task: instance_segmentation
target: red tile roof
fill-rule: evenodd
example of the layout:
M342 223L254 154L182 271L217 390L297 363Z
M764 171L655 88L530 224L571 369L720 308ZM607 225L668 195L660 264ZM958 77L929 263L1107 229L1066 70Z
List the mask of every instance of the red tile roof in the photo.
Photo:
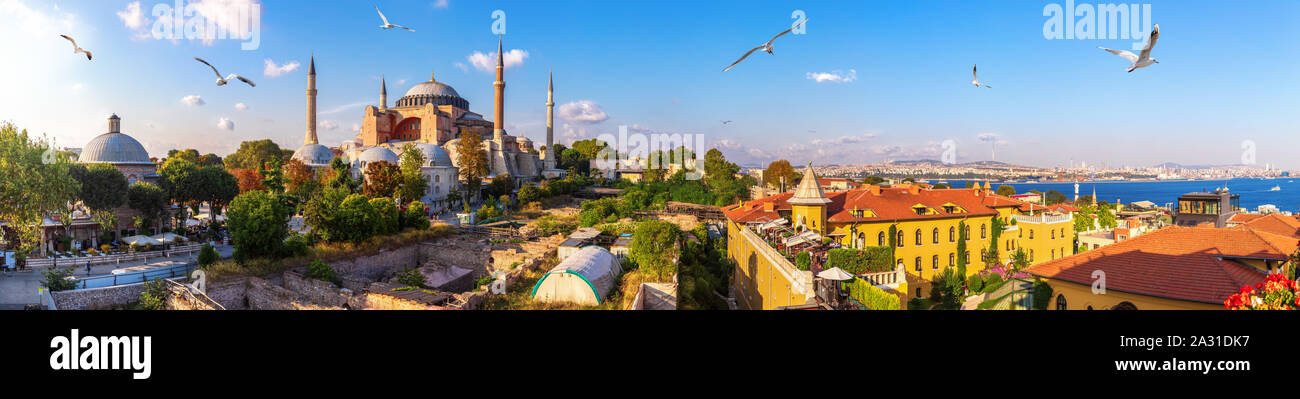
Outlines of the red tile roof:
M997 210L985 205L986 200L977 189L928 189L910 185L891 187L867 186L847 191L826 193L826 197L832 201L827 206L828 220L832 222L907 220L997 215ZM780 217L776 211L790 210L792 206L788 202L793 193L782 193L723 208L729 219L740 222L758 222L774 220ZM1023 202L1004 198L992 201L1002 206L1023 206ZM918 215L914 209L915 205L922 205L935 212L931 214ZM853 210L871 211L875 217L853 217ZM955 205L965 211L954 210L951 214L944 209L945 205ZM766 203L772 203L772 210L763 209Z
M1050 210L1061 212L1080 212L1080 209L1070 205L1062 203L1051 205L1047 207Z
M1263 281L1265 273L1234 260L1245 258L1251 259L1286 260L1300 243L1296 238L1250 229L1220 229L1171 226L1114 244L1030 267L1026 270L1033 275L1089 285L1093 284L1092 272L1099 270L1105 273L1106 288L1123 292L1181 300L1217 304L1236 292L1242 285L1253 285Z
M1255 214L1237 213L1228 219L1227 223L1244 223L1252 221L1266 215L1262 214Z
M1249 229L1267 232L1290 237L1300 237L1300 220L1274 213L1253 218L1243 224L1233 227L1233 229Z

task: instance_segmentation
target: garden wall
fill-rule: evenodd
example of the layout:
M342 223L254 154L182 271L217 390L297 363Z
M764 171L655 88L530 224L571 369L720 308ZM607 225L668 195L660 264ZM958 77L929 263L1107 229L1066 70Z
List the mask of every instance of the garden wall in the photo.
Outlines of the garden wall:
M88 310L105 309L117 306L123 306L138 302L144 289L144 283L133 284L91 289L85 289L51 292L51 296L58 310Z

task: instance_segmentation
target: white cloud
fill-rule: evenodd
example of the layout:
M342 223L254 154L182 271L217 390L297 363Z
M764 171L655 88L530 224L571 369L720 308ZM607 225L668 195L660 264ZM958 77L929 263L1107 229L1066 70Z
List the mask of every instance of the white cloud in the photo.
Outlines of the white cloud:
M437 0L431 5L436 8L447 8L449 5L449 0Z
M870 133L860 135L854 136L841 136L837 138L824 140L822 139L813 139L810 143L814 145L829 144L837 145L863 143L868 139L873 138L877 135Z
M200 96L196 95L188 95L179 100L180 102L188 106L201 106L207 104Z
M144 26L148 19L144 17L139 1L128 3L124 10L116 12L116 14L123 22L126 27L133 30L139 29Z
M807 79L816 81L818 83L824 83L828 82L833 83L847 83L855 81L857 78L855 69L850 69L847 74L846 74L839 70L835 70L830 72L810 72L805 75Z
M234 34L241 32L241 24L246 30L249 22L238 17L242 15L247 18L247 11L253 7L261 7L259 0L201 0L196 2L192 0L188 3L193 6L196 12L218 27ZM212 45L215 39L207 38L202 42L206 45Z
M494 72L496 67L497 52L484 53L477 51L467 57L468 60L473 67L479 70L487 72ZM504 67L507 69L522 65L524 61L530 55L527 51L519 49L513 49L505 52L503 57Z
M248 109L249 108L246 104L242 103L236 103L234 107L236 110L243 111Z
M321 129L328 130L335 130L339 127L337 122L330 120L324 120L320 122L319 121L318 125Z
M265 66L264 71L264 75L268 77L277 77L286 73L294 71L298 69L301 63L294 61L288 62L281 65L276 65L271 58L264 59Z
M229 119L225 117L221 117L217 125L218 128L230 131L234 131L234 123Z
M567 103L560 106L557 112L561 118L579 124L592 124L601 122L607 120L608 116L599 104L589 100L582 100L580 101Z
M351 131L354 132L360 132L362 125L358 123L353 123L352 126Z
M565 123L562 126L562 130L561 137L568 140L569 144L587 137L587 133L585 127L578 127Z

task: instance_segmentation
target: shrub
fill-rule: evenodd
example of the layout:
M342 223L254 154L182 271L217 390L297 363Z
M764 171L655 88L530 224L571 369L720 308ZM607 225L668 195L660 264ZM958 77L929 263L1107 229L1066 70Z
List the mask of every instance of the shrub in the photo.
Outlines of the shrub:
M312 278L333 283L338 286L341 286L341 281L337 275L336 271L330 265L319 259L314 259L308 266L305 277Z
M851 282L846 283L850 296L858 301L871 310L899 310L901 307L901 301L899 297L883 290L864 280L859 278L855 278Z
M423 288L427 288L427 284L425 276L417 269L410 268L406 268L397 275L397 282L403 285Z
M828 250L827 267L838 267L848 272L857 274L894 271L895 267L893 263L893 249L886 246L874 246L861 250L846 248L839 248Z
M272 256L279 253L285 238L288 234L287 221L289 217L289 209L282 205L281 199L264 191L254 190L240 195L233 200L226 212L230 233L237 250L245 257Z
M984 276L984 280L983 289L987 292L991 292L996 289L1000 287L1003 281L1000 275L996 274L989 274Z
M1046 310L1051 302L1053 295L1053 290L1049 285L1041 280L1035 280L1032 287L1032 290L1034 301L1033 305L1035 310Z
M402 216L402 226L419 230L424 230L429 228L430 224L427 214L427 207L422 202L416 201L409 204Z
M285 240L282 250L281 257L291 257L306 256L310 251L310 244L308 238L302 235L294 234Z
M198 258L198 262L201 267L206 267L216 262L220 257L217 251L209 244L204 244L199 253Z
M678 243L682 237L682 233L677 225L667 222L656 220L648 220L640 223L636 229L631 245L629 257L643 272L652 277L666 278L676 274L677 270L675 260L678 255Z
M154 279L156 280L147 281L144 285L145 290L141 292L138 304L138 309L143 310L167 310L166 299L168 293L161 279Z
M811 262L811 255L807 252L799 252L795 257L795 263L798 269L806 271L810 270Z
M76 280L66 278L73 275L74 271L73 267L59 269L51 268L42 272L45 280L42 285L51 291L62 291L75 289L78 284Z
M394 202L391 198L375 198L368 201L375 217L373 221L374 231L374 235L387 235L401 230L399 213Z
M971 275L967 280L967 285L969 289L972 293L977 293L981 292L984 287L984 280L981 276L977 275Z
M577 217L573 216L556 215L552 214L543 216L537 220L534 224L539 236L550 236L558 234L566 235L571 233L578 228L578 222Z

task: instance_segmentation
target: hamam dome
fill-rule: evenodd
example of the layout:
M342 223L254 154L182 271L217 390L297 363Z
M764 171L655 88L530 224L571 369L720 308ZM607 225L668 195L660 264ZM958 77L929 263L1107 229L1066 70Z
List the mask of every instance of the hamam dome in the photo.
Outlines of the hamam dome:
M469 105L468 101L461 97L455 89L444 83L438 82L431 77L429 81L420 83L409 89L407 93L397 101L396 106L400 107L413 106L422 106L429 103L436 105L450 105L458 107L462 109L468 109Z
M334 153L328 148L319 144L308 144L301 147L293 154L292 158L298 160L307 165L312 166L328 166L334 157Z
M138 141L131 137L120 132L120 118L113 114L109 119L109 132L96 137L85 145L78 159L80 163L136 164L145 165L153 165L148 153Z

